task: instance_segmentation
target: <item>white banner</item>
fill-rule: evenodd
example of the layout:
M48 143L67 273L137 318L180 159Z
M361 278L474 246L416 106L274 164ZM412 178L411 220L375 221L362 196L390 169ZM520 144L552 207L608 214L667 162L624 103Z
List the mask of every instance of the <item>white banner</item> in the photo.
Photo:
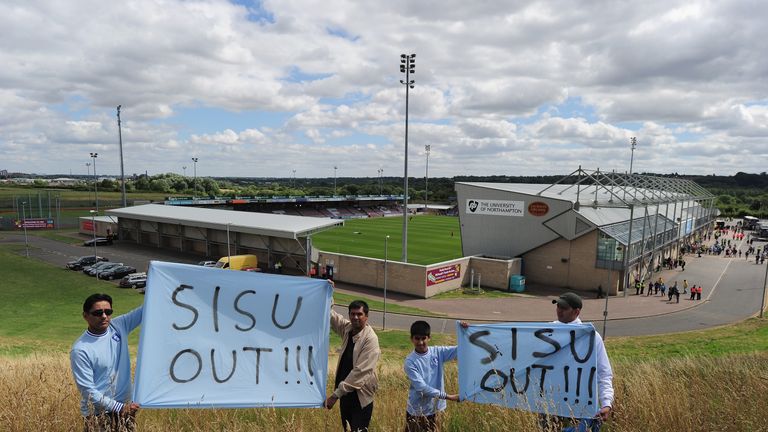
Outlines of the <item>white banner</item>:
M521 217L525 215L525 201L490 200L474 199L467 199L465 212L468 214L486 215L501 216L516 216Z
M457 321L459 385L461 399L481 403L499 405L529 411L576 418L592 418L599 410L596 369L597 357L595 353L595 328L590 324L532 323L507 323L480 325L472 325L467 329L461 328Z
M333 289L326 280L227 270L182 264L152 261L149 268L135 380L134 400L144 408L279 407L320 407L325 399L328 355L329 312Z

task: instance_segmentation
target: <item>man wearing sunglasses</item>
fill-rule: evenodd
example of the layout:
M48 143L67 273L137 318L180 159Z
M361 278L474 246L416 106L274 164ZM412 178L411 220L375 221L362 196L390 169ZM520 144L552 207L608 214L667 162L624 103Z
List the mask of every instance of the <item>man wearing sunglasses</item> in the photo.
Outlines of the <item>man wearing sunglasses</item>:
M131 400L131 365L128 347L128 336L142 321L142 306L112 320L112 298L106 294L93 294L86 299L83 305L83 317L89 326L73 345L70 354L71 367L77 387L81 394L81 412L85 418L85 431L135 431L135 415L140 406Z

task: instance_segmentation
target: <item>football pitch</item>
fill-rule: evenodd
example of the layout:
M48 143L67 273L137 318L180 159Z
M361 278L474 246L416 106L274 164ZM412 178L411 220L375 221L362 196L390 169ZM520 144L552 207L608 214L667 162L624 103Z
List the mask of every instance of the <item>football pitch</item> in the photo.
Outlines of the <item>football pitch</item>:
M402 251L402 217L381 217L379 218L357 219L345 220L345 226L312 235L313 246L324 251L383 259L385 258L385 238L388 234L387 259L400 262ZM458 217L417 215L409 218L408 229L408 262L416 264L430 264L461 257L462 251Z

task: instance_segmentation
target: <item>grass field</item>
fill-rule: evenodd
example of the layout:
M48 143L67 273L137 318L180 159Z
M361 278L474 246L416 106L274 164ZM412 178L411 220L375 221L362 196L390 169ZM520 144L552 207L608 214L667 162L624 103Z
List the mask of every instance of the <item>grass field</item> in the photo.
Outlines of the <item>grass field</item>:
M703 331L657 336L607 339L606 344L613 365L616 400L614 419L603 429L612 432L657 431L768 431L763 415L768 409L768 324L767 320L751 319L739 324ZM80 314L83 298L94 291L106 292L113 296L117 314L125 312L141 303L144 298L136 292L21 256L18 246L0 245L0 430L13 432L30 430L63 431L82 431L77 392L70 373L67 353L71 344L84 330L85 324ZM233 431L273 430L300 431L338 430L338 411L317 409L230 409L180 410L140 410L138 430ZM411 349L408 336L404 331L377 331L383 353L378 368L380 388L377 394L372 426L375 431L402 431L408 383L402 370L403 359ZM535 414L466 402L448 404L443 430L450 432L510 430L535 431ZM446 390L454 393L458 389L456 363L446 367ZM332 336L329 364L329 383L333 382L333 371L340 341ZM432 344L451 344L456 342L451 336L434 335ZM135 359L138 331L128 339Z
M386 217L382 218L358 219L345 220L345 226L313 235L313 243L315 247L325 251L383 259L384 254L385 236L390 236L387 242L387 256L389 260L400 261L402 253L402 217ZM419 264L430 264L461 257L462 252L458 217L420 215L409 218L408 231L408 262Z

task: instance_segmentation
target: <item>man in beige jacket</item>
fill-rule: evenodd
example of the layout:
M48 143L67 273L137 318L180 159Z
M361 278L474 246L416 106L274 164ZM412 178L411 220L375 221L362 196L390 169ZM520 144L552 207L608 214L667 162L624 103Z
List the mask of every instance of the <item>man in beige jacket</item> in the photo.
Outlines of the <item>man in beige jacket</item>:
M344 431L367 431L372 417L374 395L378 386L376 367L380 354L378 338L371 326L367 325L369 309L367 303L361 300L352 301L348 308L349 319L331 309L330 324L332 329L340 336L342 341L341 352L337 366L335 384L335 390L325 399L325 408L330 409L340 400L339 406L342 424Z

